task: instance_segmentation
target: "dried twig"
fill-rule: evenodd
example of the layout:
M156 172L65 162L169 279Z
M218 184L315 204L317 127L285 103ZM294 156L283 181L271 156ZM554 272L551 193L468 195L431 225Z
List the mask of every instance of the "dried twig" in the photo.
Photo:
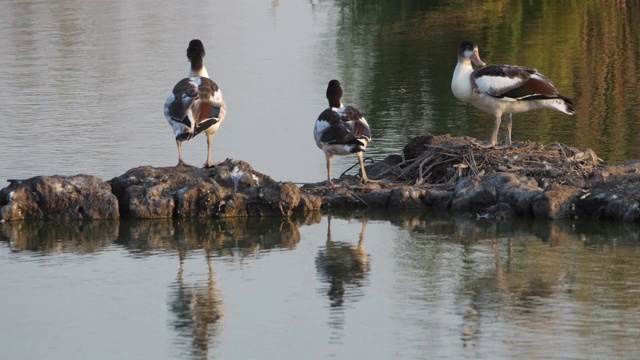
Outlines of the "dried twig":
M467 138L453 138L446 136L434 137L430 144L424 145L424 152L419 156L395 166L395 171L390 171L387 180L400 181L412 181L419 184L423 183L434 184L451 184L466 176L478 176L493 172L510 172L532 177L539 181L552 178L564 183L580 180L589 175L597 164L601 161L591 149L579 149L570 147L564 144L556 143L545 146L537 143L526 142L516 143L508 147L492 148L482 148Z

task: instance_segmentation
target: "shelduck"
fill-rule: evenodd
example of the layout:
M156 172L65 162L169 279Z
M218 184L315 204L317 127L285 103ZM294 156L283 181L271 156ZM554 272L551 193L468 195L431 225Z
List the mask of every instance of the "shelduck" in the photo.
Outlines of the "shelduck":
M203 131L207 137L207 161L203 164L205 168L215 166L211 154L212 138L218 130L226 114L226 105L218 85L210 79L204 63L205 51L201 40L194 39L189 44L187 51L187 57L191 63L191 67L188 77L181 80L175 85L164 106L164 113L167 120L172 127L174 132L179 156L178 166L186 166L183 160L181 146L183 141L189 141Z
M492 147L498 145L497 137L503 113L507 115L507 127L506 144L511 145L512 114L540 109L553 109L572 116L575 112L573 101L569 98L561 95L550 80L535 69L518 66L506 65L497 65L483 66L486 64L480 58L477 44L470 41L463 41L458 50L458 62L453 74L451 88L455 97L463 102L471 104L482 111L495 115L495 123L490 143ZM483 67L475 71L471 62Z
M335 186L331 178L331 164L334 155L344 155L355 154L358 158L361 170L362 183L372 181L367 177L364 165L363 153L366 151L367 142L371 141L371 130L366 120L357 108L350 106L343 106L342 101L343 91L339 80L331 80L328 85L326 92L326 97L329 103L329 108L325 109L319 116L315 123L314 132L314 138L318 147L324 152L326 158L327 176L327 185L331 187Z

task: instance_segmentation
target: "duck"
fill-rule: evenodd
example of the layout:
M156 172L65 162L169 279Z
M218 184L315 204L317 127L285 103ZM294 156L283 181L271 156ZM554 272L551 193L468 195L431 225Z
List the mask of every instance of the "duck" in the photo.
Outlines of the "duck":
M358 158L360 166L362 183L371 182L365 171L363 154L366 150L367 144L372 140L371 130L367 121L358 109L352 106L344 106L342 102L343 90L339 81L334 79L329 81L326 92L326 97L330 106L320 113L315 123L314 132L314 138L317 146L324 152L326 160L327 178L327 183L330 188L335 186L331 178L331 167L333 156L338 155L346 155L355 154Z
M545 76L535 69L514 65L486 65L480 58L477 44L468 40L462 42L458 49L458 61L454 71L451 86L452 92L458 100L472 105L484 112L495 115L495 121L489 147L496 147L498 143L497 137L503 114L507 115L506 122L507 126L506 145L511 145L512 114L541 109L552 109L568 115L575 115L575 110L573 100L560 94L552 82ZM476 70L473 67L472 62L482 68Z
M188 77L181 79L173 88L164 104L164 115L173 129L178 150L179 160L177 166L189 166L183 161L182 150L182 141L189 141L202 132L207 135L207 159L202 167L208 168L216 166L212 159L212 140L219 128L226 114L226 104L221 91L217 84L211 80L204 64L205 50L201 40L195 39L190 41L187 50L187 57L191 65Z

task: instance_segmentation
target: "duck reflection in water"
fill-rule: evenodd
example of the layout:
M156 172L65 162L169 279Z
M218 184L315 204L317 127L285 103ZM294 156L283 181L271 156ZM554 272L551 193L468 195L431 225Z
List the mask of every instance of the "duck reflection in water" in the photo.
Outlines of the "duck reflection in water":
M362 296L362 291L357 289L366 285L368 281L369 263L369 257L364 247L364 240L367 218L362 218L362 226L357 245L343 242L336 242L332 240L331 223L331 216L328 216L327 237L325 247L320 250L316 259L316 267L319 275L324 284L329 286L326 292L330 300L331 307L338 307L343 305L345 299L355 300L357 297Z
M191 339L191 353L195 359L208 359L210 344L215 338L219 330L219 322L222 317L222 309L218 291L215 287L212 259L212 252L210 248L204 248L208 267L208 280L206 285L201 283L191 284L185 283L183 275L184 271L184 262L187 251L185 245L178 248L180 263L176 284L172 291L170 305L170 310L176 317L171 323L179 334L178 343L182 346L182 339Z

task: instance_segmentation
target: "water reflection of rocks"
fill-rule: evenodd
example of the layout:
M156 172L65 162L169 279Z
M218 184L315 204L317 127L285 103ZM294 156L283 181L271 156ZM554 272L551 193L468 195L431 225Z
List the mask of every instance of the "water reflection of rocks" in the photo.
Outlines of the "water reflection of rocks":
M182 247L188 250L195 249L210 249L216 256L249 256L258 252L275 248L293 248L300 240L300 235L297 223L287 218L267 218L263 219L249 218L233 218L222 220L184 220L164 219L124 222L120 229L120 235L117 241L124 244L131 250L134 255L150 255L158 251L171 250L176 250Z
M108 247L117 239L119 221L108 220L56 222L35 220L37 221L20 221L0 223L0 241L8 241L12 252L28 252L27 254L43 255L64 253L89 254L100 252Z
M224 311L222 292L216 285L214 267L215 258L224 257L225 261L250 258L270 249L293 249L300 241L299 225L320 222L320 213L314 213L291 220L287 218L250 219L240 218L221 220L174 220L170 219L139 221L83 221L63 223L58 222L26 221L0 223L0 241L7 241L13 252L28 255L56 254L65 252L81 254L97 253L115 244L126 248L131 256L136 258L177 253L178 263L176 279L168 286L169 325L177 335L171 348L180 353L180 357L187 356L196 359L207 359L210 355L210 349L215 346L216 339L222 330ZM189 272L189 266L194 266L194 262L186 259L202 256L206 262L207 268L206 275Z
M327 219L326 241L316 254L315 261L321 296L326 300L333 341L341 340L349 305L354 307L364 295L371 277L369 258L365 250L364 240L367 221L389 221L400 230L401 236L394 240L392 257L398 259L393 276L397 283L397 296L418 300L428 305L444 300L455 303L463 345L473 345L480 335L493 330L487 327L497 318L506 318L511 326L527 326L527 330L544 331L553 321L549 306L568 299L585 304L581 309L590 309L601 304L593 300L593 289L610 297L608 306L618 309L638 310L638 302L636 297L638 268L634 267L640 236L640 225L600 222L558 221L495 221L437 213L406 211L368 211L356 221L362 221L360 236L345 237L342 227L346 218L334 215ZM317 224L323 219L318 212L306 217L292 219L164 220L134 221L73 221L69 222L23 221L0 223L0 248L12 250L11 257L32 257L39 261L55 260L58 253L88 260L110 248L125 249L127 256L136 258L167 255L177 257L176 277L168 279L169 326L175 330L177 346L195 358L207 357L221 332L225 311L224 292L216 282L216 259L223 256L225 261L249 261L267 250L295 248L300 241L299 224ZM199 264L201 268L195 276L191 269Z
M368 276L370 261L364 246L364 240L367 221L366 216L360 219L362 226L358 241L334 241L331 226L332 216L327 216L327 236L325 245L319 250L315 261L318 274L322 282L321 290L329 299L331 309L329 323L334 330L341 330L345 323L343 306L347 303L352 303L363 296L363 287L369 284ZM332 341L339 341L340 334L332 334Z
M142 222L134 227L128 227L127 236L121 237L121 241L125 241L131 250L142 250L146 253L161 250L177 250L179 257L179 266L176 281L169 286L169 309L172 314L170 324L177 334L173 347L183 353L189 353L193 359L207 359L210 355L210 348L215 347L216 339L222 330L222 320L224 316L224 305L222 299L222 293L216 286L214 268L214 259L221 256L227 258L244 258L253 256L261 251L277 248L293 248L300 240L298 225L289 219L238 219L219 221L160 221ZM185 275L185 260L190 250L198 256L202 251L207 264L207 280L197 280Z
M480 334L490 332L497 319L504 318L516 328L522 327L529 331L545 331L555 321L553 312L547 310L555 304L564 305L568 297L590 303L588 291L602 272L615 276L608 256L599 256L598 253L616 251L622 259L633 256L638 246L640 227L634 223L621 226L608 223L588 223L573 221L510 221L504 222L478 219L474 216L456 217L441 213L416 213L392 216L392 222L411 233L405 244L400 245L403 271L423 272L428 281L417 289L408 289L409 295L426 299L427 303L440 301L445 293L450 293L452 288L460 322L460 338L464 347L474 346ZM612 283L603 285L611 291L620 292L630 291L627 285ZM637 300L626 300L627 306L617 302L618 306L637 307ZM584 261L585 258L593 258L595 262ZM616 302L628 297L620 297Z

